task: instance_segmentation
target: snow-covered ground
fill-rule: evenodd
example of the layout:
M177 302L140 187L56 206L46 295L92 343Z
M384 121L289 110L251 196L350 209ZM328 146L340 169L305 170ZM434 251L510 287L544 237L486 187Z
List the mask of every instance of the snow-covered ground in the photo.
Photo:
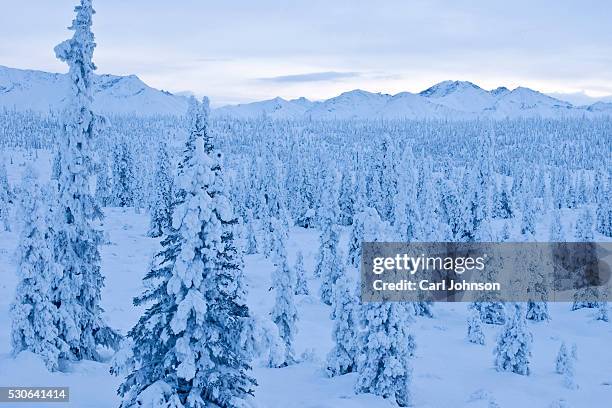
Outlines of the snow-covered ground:
M467 305L463 303L441 303L434 306L435 318L417 318L410 329L416 338L417 350L414 360L413 401L415 407L502 407L570 407L579 408L608 407L612 398L612 324L594 320L593 311L586 309L571 312L568 304L549 304L552 321L544 323L528 323L534 335L533 356L530 376L498 372L494 369L492 352L500 326L485 326L486 343L483 347L465 341ZM332 348L330 309L319 301L317 294L319 282L312 277L318 246L317 231L295 228L291 230L288 248L289 262L293 264L298 249L304 253L306 271L309 276L310 296L298 296L297 304L299 319L295 348L298 356L304 356L299 363L285 368L254 367L254 376L257 380L256 399L261 407L280 408L295 407L322 408L355 407L380 408L394 406L390 401L371 395L355 395L353 389L357 375L351 374L329 379L323 371L325 355ZM109 364L86 361L70 365L64 372L49 373L41 360L33 354L23 353L15 357L10 354L10 325L9 306L14 294L16 279L13 255L19 233L15 229L11 232L0 232L0 386L70 386L71 400L68 404L19 404L20 407L116 407L121 402L115 391L122 380L109 374ZM159 240L146 237L149 215L129 209L106 208L103 226L107 242L102 248L102 272L106 279L102 302L108 323L125 334L143 311L132 306L132 298L142 291L141 279L146 272L152 256L159 247ZM274 292L270 290L273 264L259 254L245 257L245 273L249 290L248 302L251 311L265 319L274 303ZM555 373L555 359L562 341L577 345L576 381L579 388L571 391L563 386L561 376ZM6 151L10 183L18 182L25 161L35 161L46 178L49 174L49 155L42 151L38 155ZM547 226L541 225L540 230L545 231ZM346 243L346 232L341 242ZM564 221L571 222L569 215Z

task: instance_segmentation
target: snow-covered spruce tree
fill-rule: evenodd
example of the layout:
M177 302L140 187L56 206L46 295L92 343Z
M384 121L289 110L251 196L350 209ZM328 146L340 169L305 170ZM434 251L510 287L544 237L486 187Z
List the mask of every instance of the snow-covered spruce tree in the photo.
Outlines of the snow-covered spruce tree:
M566 388L571 389L575 389L579 388L575 380L575 358L570 358L567 362L563 376L563 384Z
M259 233L257 237L257 241L258 252L267 257L269 257L272 255L273 247L273 235L272 237L273 229L271 224L273 217L269 216L267 213L265 201L262 200L261 207L263 211L258 214L259 219L258 226Z
M419 300L421 301L411 302L413 307L414 313L417 316L432 318L434 317L433 308L433 301L429 300ZM420 295L419 298L423 298Z
M608 199L604 202L600 202L597 206L596 217L597 223L596 225L597 231L606 236L612 238L612 204L610 199Z
M593 194L597 203L596 212L596 228L598 232L608 237L612 237L612 184L609 175L606 177L605 170L601 170L596 173L596 180L594 183L596 187ZM605 178L607 178L608 182L604 183Z
M509 222L506 219L503 223L502 228L497 238L497 241L501 242L505 242L510 241L511 235Z
M113 186L114 204L119 207L129 207L134 205L134 193L133 185L135 177L134 172L134 161L130 149L125 140L119 140L115 146L115 149L113 153L113 164L112 168L113 176Z
M576 190L575 188L576 196L576 204L579 205L585 204L590 194L588 190L584 171L580 171L578 177L576 181Z
M288 265L284 242L277 250L275 254L275 269L272 275L273 284L275 291L275 302L271 314L272 319L278 328L279 334L285 345L285 356L283 366L295 363L293 344L297 329L296 325L298 318L294 297L296 281L295 276Z
M559 374L564 374L565 370L568 360L572 358L572 357L569 353L565 342L562 342L558 353L556 358L555 367L555 371Z
M477 169L465 171L464 180L464 185L468 190L464 195L463 200L467 208L467 234L466 238L470 241L490 241L491 237L489 221L490 211L490 187L491 183L490 176L490 172L487 157L481 152Z
M602 302L599 302L598 310L596 316L596 320L600 320L605 322L609 322L608 305L609 304L605 301L600 301Z
M499 301L499 295L494 292L484 292L478 295L477 300L471 303L469 308L479 311L481 322L488 324L503 325L506 321L506 310L503 303ZM489 256L487 265L482 274L482 281L491 282L495 282L499 281L498 274L502 270L503 260L501 252L493 256ZM495 247L491 247L488 253L495 253Z
M549 231L549 238L550 242L565 242L565 234L561 222L559 211L553 208L552 212L552 216Z
M495 358L495 368L499 371L507 371L516 373L522 375L529 375L530 371L531 349L533 341L533 337L527 326L526 322L524 309L520 303L510 304L509 307L515 309L508 314L510 314L505 325L499 334L494 352Z
M159 402L159 406L199 408L214 406L229 408L248 406L256 382L250 376L250 358L240 341L249 322L249 310L245 303L245 291L243 286L242 261L234 243L233 226L236 222L230 203L224 192L223 176L217 153L213 150L207 126L208 104L206 99L203 105L192 99L188 116L190 130L177 179L177 204L174 210L172 227L163 241L157 264L144 278L147 290L134 301L135 305L152 304L128 334L134 345L133 360L134 370L127 377L118 390L123 399L122 408L146 405L148 398Z
M526 319L538 322L550 320L547 303L546 301L538 301L528 300L527 306Z
M536 223L535 205L532 194L532 191L529 189L524 189L522 193L522 204L520 226L521 234L528 236L533 236L535 233L535 221Z
M470 309L467 320L467 338L469 342L474 344L485 345L485 337L482 329L480 315L475 309Z
M304 265L304 258L302 252L298 251L295 264L293 270L296 277L296 281L295 294L298 295L308 295L309 293L308 285L305 272Z
M417 174L414 165L415 160L410 147L407 147L404 151L401 162L398 164L395 184L396 186L396 196L393 202L394 209L393 212L393 225L399 240L407 242L413 241L415 237L415 226L418 222L418 213L416 182Z
M255 229L255 220L252 211L249 210L248 215L246 222L245 241L246 239L245 248L245 254L251 255L257 253L257 241Z
M321 198L319 207L317 211L318 224L322 230L337 224L340 217L339 196L339 176L335 171L331 164L327 164L327 168L321 181Z
M22 179L21 215L23 225L17 250L17 269L18 281L15 298L11 306L12 328L12 347L14 354L26 350L40 356L49 370L54 371L59 368L59 357L67 352L67 345L58 335L59 310L54 302L53 289L59 276L60 270L54 260L53 233L50 227L52 221L49 202L50 191L43 190L33 169L28 166Z
M285 361L285 345L279 334L278 328L269 318L265 317L252 316L246 323L242 338L240 343L247 355L253 356L253 364L258 363L266 367L273 368L281 367Z
M437 179L436 187L440 194L440 201L441 221L450 227L451 235L451 241L460 242L472 241L475 236L475 231L471 230L471 208L469 208L467 200L463 200L459 193L456 185L452 180L446 179Z
M56 46L55 51L57 57L68 64L71 87L69 103L63 117L63 135L59 144L62 158L58 184L58 196L54 230L56 262L61 266L61 277L54 288L54 302L58 308L59 320L57 324L59 338L68 344L70 352L61 357L69 359L98 359L97 345L116 347L120 337L103 323L100 302L104 280L100 272L100 256L98 247L103 235L93 224L104 216L90 191L90 180L93 174L94 145L103 121L91 111L93 99L93 72L96 68L92 61L94 46L94 36L91 30L93 11L91 0L81 0L80 5L75 8L76 16L70 28L74 33L73 37Z
M498 218L507 219L512 218L513 214L512 207L512 200L509 196L509 193L507 184L506 177L503 177L501 185L498 189L496 186L493 201L494 199L492 215L494 218Z
M332 292L332 288L336 281L342 274L341 261L338 252L338 232L335 227L330 226L323 229L321 237L321 241L316 269L316 275L321 277L321 283L319 293L322 302L331 306Z
M154 237L158 237L164 234L171 225L172 221L173 187L173 177L167 143L163 141L158 146L156 162L157 165L153 179L154 192L150 210L150 221L149 236Z
M577 362L578 358L577 344L575 343L572 344L571 354L575 361L576 360Z
M362 242L367 241L384 241L389 234L390 228L387 223L383 222L375 209L371 207L365 207L363 211L354 215L354 220L349 239L348 260L348 264L354 268L360 268L361 264L361 258Z
M527 291L529 294L529 299L527 304L526 319L537 322L550 320L548 308L548 287L553 280L553 267L550 255L541 250L541 246L535 248L537 252L530 251L523 257L528 279L528 286Z
M566 191L565 195L567 200L566 203L567 207L572 209L577 208L577 196L576 182L575 178L570 177L570 181L566 186Z
M563 375L563 384L566 388L573 389L577 388L577 384L575 382L575 367L576 357L575 350L572 350L572 354L568 352L565 342L562 342L560 349L556 358L555 367L555 371L559 374Z
M323 303L331 305L331 288L337 278L341 273L340 261L337 250L338 242L338 231L336 230L335 223L338 217L339 209L337 202L337 177L333 174L327 172L323 180L323 188L327 196L322 201L318 213L319 224L321 229L320 244L314 275L322 278L319 294Z
M51 172L51 180L59 180L59 176L61 172L61 163L62 161L61 152L56 146L53 153L53 158Z
M598 303L598 305L595 319L598 320L605 322L609 322L608 305L607 299L608 295L608 289L606 288L607 289L600 290L601 299Z
M358 370L359 374L355 388L356 393L370 393L390 399L402 407L410 405L411 397L410 389L412 377L412 370L410 359L414 352L414 341L409 332L409 314L406 309L407 305L395 302L363 303L361 314L364 330L359 337Z
M280 256L286 256L286 243L288 240L288 229L286 223L282 220L273 216L269 218L269 243L270 247L269 254L273 261L276 261L276 258Z
M598 285L599 281L599 276L593 276L592 271L588 268L582 268L574 277L577 288L574 293L574 301L572 307L572 311L584 308L597 308L599 304L598 300L600 297ZM576 222L575 231L575 240L583 242L588 242L593 241L594 237L593 230L593 219L589 207L581 212ZM594 243L586 246L586 251L583 255L586 264L592 261L596 256L594 253Z
M361 250L362 242L364 238L364 217L363 212L359 212L355 214L349 237L349 246L348 250L347 259L348 264L354 268L359 268L361 263ZM375 211L374 209L371 210Z
M595 169L594 176L592 194L592 202L596 202L598 203L602 201L605 197L607 192L606 179L608 179L608 171L603 167L599 167L601 168Z
M575 227L575 237L577 241L584 242L592 241L594 238L593 230L594 232L594 222L591 210L588 207L581 211L577 219Z
M419 222L415 227L415 240L427 242L444 242L453 240L453 233L450 226L444 216L444 210L442 204L443 193L437 189L438 184L435 173L431 169L431 163L420 166L419 177L421 187L417 196L417 206L419 209Z
M376 208L382 220L392 222L393 214L393 201L396 196L396 187L397 171L396 164L402 161L398 160L397 140L393 138L387 133L382 136L380 146L376 146L375 159L372 168L372 174L370 194L373 206Z
M4 231L10 231L10 213L11 195L10 186L8 182L7 169L3 159L0 163L0 224Z
M354 195L353 216L361 212L368 206L367 199L367 194L366 177L363 171L359 171L355 176ZM354 225L354 219L352 224Z
M355 199L353 187L354 184L351 173L345 173L342 174L340 184L338 202L339 210L338 221L340 225L347 226L351 225L353 221L352 219L354 214L354 201Z
M103 207L107 206L112 204L112 190L111 179L109 175L109 170L106 162L102 162L97 166L96 175L96 188L95 197L99 205Z
M334 341L334 346L327 356L326 370L327 374L331 377L356 371L356 363L358 344L357 334L358 320L356 307L357 301L354 297L354 290L350 289L353 286L347 276L343 275L335 283L333 289L332 310L331 317L333 321L333 326L332 337Z

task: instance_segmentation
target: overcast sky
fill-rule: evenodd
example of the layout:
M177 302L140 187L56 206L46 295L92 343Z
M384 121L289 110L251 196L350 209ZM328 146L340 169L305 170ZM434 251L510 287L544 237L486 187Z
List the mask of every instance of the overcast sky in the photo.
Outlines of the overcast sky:
M209 95L214 105L265 99L273 97L323 99L357 88L378 92L420 91L437 82L448 79L469 80L485 88L526 86L549 93L582 93L599 98L612 94L612 2L607 0L503 1L427 1L293 0L289 1L249 0L216 1L194 0L95 0L94 29L98 46L94 56L99 73L136 74L151 86L172 91L192 91L199 95ZM0 0L0 65L65 73L66 67L54 57L52 47L70 35L66 28L71 22L75 0Z

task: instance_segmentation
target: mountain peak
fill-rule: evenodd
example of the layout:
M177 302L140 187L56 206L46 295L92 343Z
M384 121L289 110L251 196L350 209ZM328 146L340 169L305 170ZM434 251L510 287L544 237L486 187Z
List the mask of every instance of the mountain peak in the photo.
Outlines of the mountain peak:
M352 96L361 97L366 96L377 95L376 94L366 91L359 89L355 89L353 90L344 92L339 95L341 97L348 97Z
M509 93L510 91L507 87L501 86L489 92L493 95L496 96L498 96L503 95Z
M529 88L521 86L517 86L512 92L523 93L540 93Z
M425 97L443 97L454 92L458 90L465 89L481 89L480 87L468 81L456 81L446 80L434 85L418 94Z
M519 86L512 91L511 94L518 95L525 98L532 98L541 101L545 101L552 102L561 106L573 106L569 102L563 101L553 97L547 95L541 92L525 87Z

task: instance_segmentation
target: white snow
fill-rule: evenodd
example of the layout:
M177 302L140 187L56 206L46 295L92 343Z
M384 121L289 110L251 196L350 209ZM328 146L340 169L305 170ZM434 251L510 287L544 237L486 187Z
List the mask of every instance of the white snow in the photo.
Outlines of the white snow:
M609 348L612 341L612 325L593 319L594 310L582 309L571 313L569 304L549 303L552 321L539 323L527 322L534 338L530 376L495 372L492 352L500 326L483 325L485 346L469 343L466 339L467 304L449 303L434 305L435 319L417 318L409 329L415 336L417 348L412 364L414 371L412 390L414 406L431 408L462 407L470 408L485 407L492 401L503 407L547 407L563 398L573 408L601 407L603 401L612 401L612 355ZM256 390L256 400L261 407L278 408L339 408L390 408L389 401L367 394L355 395L353 390L357 375L350 374L328 379L324 371L325 357L332 347L330 308L320 303L317 294L320 281L311 278L318 247L318 233L314 230L292 228L287 248L290 266L294 264L298 250L303 252L311 296L300 295L296 297L299 320L295 345L296 357L305 356L298 364L279 369L256 366L253 373L259 384ZM120 401L115 392L122 379L109 374L109 364L86 361L68 365L63 372L49 373L40 359L31 353L22 353L15 357L10 355L9 304L13 298L16 281L14 256L18 233L16 227L13 232L0 232L0 386L70 386L71 402L63 406L83 408L105 408L118 406ZM124 333L136 322L143 310L132 306L132 298L142 292L141 278L148 270L150 259L159 247L159 240L147 237L148 216L129 209L106 208L103 228L109 243L101 247L102 273L107 278L101 301L108 323ZM268 319L274 302L271 279L272 263L259 254L245 257L245 273L249 288L248 304L252 312L262 319ZM579 389L564 388L562 376L555 373L555 359L562 341L578 346L575 380ZM38 152L38 158L13 151L4 151L11 182L19 180L26 161L36 161L43 176L49 177L50 168L48 152ZM23 407L55 407L59 404L19 404ZM538 225L537 234L547 236L548 225ZM570 223L575 217L568 209L563 223ZM344 230L340 241L345 250L348 231Z

